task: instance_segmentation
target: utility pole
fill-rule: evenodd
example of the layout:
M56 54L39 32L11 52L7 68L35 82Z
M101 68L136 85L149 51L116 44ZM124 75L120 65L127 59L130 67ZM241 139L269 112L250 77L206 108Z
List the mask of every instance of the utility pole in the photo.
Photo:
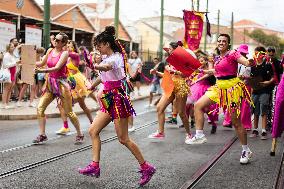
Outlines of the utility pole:
M243 43L246 43L246 37L245 39L246 31L244 27L243 32Z
M197 11L199 11L200 3L200 2L201 1L197 0Z
M217 21L217 38L219 36L220 32L220 11L218 8Z
M48 48L50 43L50 0L44 0L44 21L43 26L44 26L43 30L44 28L43 35L43 44L44 42L43 46L46 48Z
M206 52L206 47L207 49L206 45L207 47L207 22L205 22L204 27L204 31L203 29L204 33L204 52ZM206 0L206 12L208 12L208 0Z
M234 15L232 11L231 25L231 49L233 49L234 39Z
M164 0L161 0L161 9L160 24L160 40L159 51L160 57L162 60L163 52L163 32L164 34L163 29L164 29L163 27L164 23L163 25L164 19L164 12L163 14L164 8Z
M119 19L119 0L115 0L115 14L114 23L116 31L116 35L115 35L117 39L118 37L118 33Z

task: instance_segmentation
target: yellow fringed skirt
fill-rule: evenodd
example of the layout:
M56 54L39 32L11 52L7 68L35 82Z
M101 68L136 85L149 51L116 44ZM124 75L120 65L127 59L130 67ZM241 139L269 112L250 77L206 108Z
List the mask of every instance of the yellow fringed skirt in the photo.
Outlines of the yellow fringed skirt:
M251 98L251 96L249 92L246 87L245 83L238 78L238 77L226 80L217 80L215 85L209 88L205 94L208 98L215 102L221 107L225 110L225 108L230 112L238 111L237 112L238 117L240 115L241 105L243 99L247 100L250 104L253 104Z
M73 99L81 98L85 97L89 95L90 91L88 91L87 86L91 84L89 82L86 78L82 73L78 72L77 73L72 75L74 78L76 82L76 86L75 89L72 89L71 92Z

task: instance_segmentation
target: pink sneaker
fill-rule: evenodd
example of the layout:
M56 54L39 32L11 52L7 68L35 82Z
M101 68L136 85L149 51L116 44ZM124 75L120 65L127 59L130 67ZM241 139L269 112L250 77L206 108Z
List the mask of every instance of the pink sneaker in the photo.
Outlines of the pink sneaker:
M160 131L156 131L156 132L149 135L148 138L153 139L160 139L161 140L165 138L165 135L161 133L158 132Z
M154 174L155 174L156 170L157 169L153 166L149 164L148 163L148 168L144 169L142 169L140 168L139 172L141 173L141 177L139 183L140 186L143 186L149 182Z
M98 167L93 166L91 163L86 167L84 168L80 168L78 169L79 173L84 175L91 176L95 176L97 179L100 175L100 168Z

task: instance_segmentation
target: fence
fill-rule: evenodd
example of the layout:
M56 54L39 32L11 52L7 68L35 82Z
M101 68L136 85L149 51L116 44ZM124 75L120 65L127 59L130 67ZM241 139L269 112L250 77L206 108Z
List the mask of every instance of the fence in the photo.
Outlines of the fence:
M147 50L149 51L143 51L139 53L139 54L141 58L144 62L152 62L154 57L155 58L156 58L160 56L159 52L158 51L154 52L156 51L151 51Z

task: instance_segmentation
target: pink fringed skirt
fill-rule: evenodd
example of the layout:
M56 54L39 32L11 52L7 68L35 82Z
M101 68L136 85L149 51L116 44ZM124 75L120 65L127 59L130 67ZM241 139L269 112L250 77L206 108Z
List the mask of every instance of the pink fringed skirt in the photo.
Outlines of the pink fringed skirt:
M104 87L103 94L102 92L101 101L102 105L101 107L101 111L109 114L112 119L113 120L122 118L126 118L133 115L136 115L135 111L131 102L128 95L126 94L124 85L123 85L122 81L108 81L103 83Z

